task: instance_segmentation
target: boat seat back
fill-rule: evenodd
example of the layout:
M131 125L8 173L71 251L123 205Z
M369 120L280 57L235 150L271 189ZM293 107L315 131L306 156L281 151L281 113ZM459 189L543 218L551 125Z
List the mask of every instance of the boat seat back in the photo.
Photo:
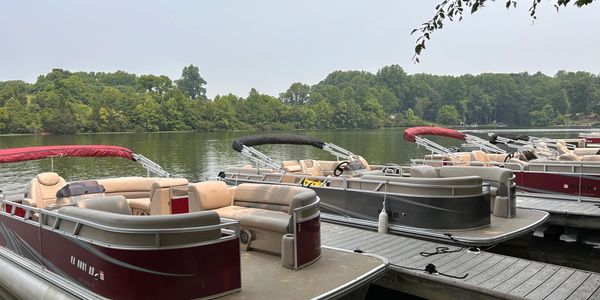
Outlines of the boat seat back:
M150 190L152 185L156 180L160 180L162 178L152 177L119 177L117 178L112 178L102 179L98 180L98 183L103 186L104 186L106 195L123 195L126 199L150 198Z
M253 167L250 165L246 166L240 167L229 167L224 171L228 174L254 174L261 173L259 174L267 173L271 173L275 172L275 170L268 168L259 168Z
M588 155L596 155L600 154L600 148L575 148L572 152L577 155L581 156Z
M562 161L580 161L581 159L579 156L573 153L564 153L559 156L559 160Z
M581 161L600 161L600 155L585 155L581 157Z
M148 205L149 207L149 213L152 215L162 215L171 214L170 204L171 198L171 188L182 187L186 187L189 183L188 179L182 178L163 178L153 182L150 191L150 196Z
M299 162L297 161L282 161L282 168L285 172L294 173L300 173L302 172L302 168Z
M505 165L505 167L511 170L520 171L525 170L527 166L527 162L521 160L517 158L510 158Z
M356 155L352 156L353 161L354 160L358 160L364 167L366 171L371 171L371 169L366 159L363 157L359 155Z
M193 183L188 186L188 206L190 212L194 211L211 210L232 205L233 201L234 189L228 187L226 183L222 181L204 181L206 182Z
M471 153L470 157L471 161L484 162L484 163L489 162L491 162L490 158L488 156L484 151L480 150L473 150L475 151L471 151Z
M38 175L30 181L29 189L27 193L27 198L23 200L24 204L36 207L43 208L53 204L56 202L56 194L67 182L55 172L47 172L38 174Z
M302 169L302 173L314 176L325 176L323 170L318 161L310 159L306 160L300 160L299 162Z
M410 175L411 177L420 178L438 178L440 177L435 168L431 166L427 165L421 165L419 166L412 166L410 170Z
M572 152L572 151L568 149L563 140L557 140L556 143L556 149L560 155L567 154L571 154Z
M175 187L186 186L189 182L184 178L139 177L120 177L116 178L101 179L97 182L104 187L106 196L111 196L120 195L125 197L135 214L151 214L155 215L164 214L170 214L169 201L170 203L170 188Z
M467 167L459 166L445 166L438 169L440 177L445 178L466 176L473 175L481 177L484 181L490 181L507 184L507 183L513 176L512 171L507 169L502 168L490 167L483 167L471 166Z
M80 208L84 208L102 211L120 214L127 215L132 215L132 211L125 197L120 195L115 196L109 196L99 197L87 199L76 201L75 205Z
M295 208L307 205L316 201L316 195L315 191L297 186L271 185L245 183L239 185L235 191L234 198L234 205L272 210L285 212L291 214Z

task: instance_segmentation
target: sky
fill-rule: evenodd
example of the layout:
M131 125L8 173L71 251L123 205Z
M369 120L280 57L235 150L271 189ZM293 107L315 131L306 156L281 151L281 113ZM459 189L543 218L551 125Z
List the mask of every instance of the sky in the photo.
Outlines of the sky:
M418 65L412 61L416 36L409 33L433 16L435 5L442 0L306 0L298 1L276 0L193 0L189 1L45 0L0 1L0 81L15 80L34 82L38 76L57 68L73 71L113 72L119 70L137 74L166 75L175 80L180 77L182 68L190 64L198 66L202 77L208 82L206 86L209 97L231 93L245 97L252 88L275 97L295 82L316 84L334 70L362 70L374 73L384 65L399 64L408 74L423 73L450 75L492 73L537 72L553 75L559 70L582 71L600 74L600 0L582 8L568 6L557 13L551 0L542 1L536 22L528 16L529 0L520 0L517 8L505 9L503 0L490 3L473 15L467 14L461 22L447 22L442 30L434 33Z

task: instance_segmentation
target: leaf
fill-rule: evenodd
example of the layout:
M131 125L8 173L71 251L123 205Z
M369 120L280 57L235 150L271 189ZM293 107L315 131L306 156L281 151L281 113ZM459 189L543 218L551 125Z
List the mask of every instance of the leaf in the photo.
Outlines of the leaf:
M511 3L511 1L510 0L506 2L506 8L508 9L510 7Z
M477 11L479 7L479 2L475 2L472 7L471 9L471 13L473 13Z
M415 33L417 30L418 32L418 29L414 29L411 31L411 35Z
M418 55L420 55L421 52L423 47L422 44L419 44L415 46L415 53Z

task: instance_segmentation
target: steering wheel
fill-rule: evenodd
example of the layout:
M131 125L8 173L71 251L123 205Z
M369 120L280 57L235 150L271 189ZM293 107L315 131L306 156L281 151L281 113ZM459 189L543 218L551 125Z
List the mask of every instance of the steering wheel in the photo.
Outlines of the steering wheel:
M339 176L344 172L345 168L345 167L349 165L349 162L347 161L342 161L342 162L338 164L335 168L333 172L334 176L338 177Z
M512 152L510 153L505 157L504 162L506 162L510 159L513 158L516 152Z

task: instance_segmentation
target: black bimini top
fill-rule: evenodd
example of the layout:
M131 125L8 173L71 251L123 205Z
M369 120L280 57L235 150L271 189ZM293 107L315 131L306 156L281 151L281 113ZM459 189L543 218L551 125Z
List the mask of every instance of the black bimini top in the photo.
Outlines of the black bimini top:
M518 140L527 141L529 140L529 136L518 134L494 134L490 136L489 141L490 143L495 144L496 144L497 137L502 137L507 138L513 140Z
M284 144L305 145L309 145L317 148L322 149L325 143L323 141L310 137L306 136L292 135L255 135L249 136L241 137L233 141L232 147L236 152L241 152L243 146L248 146L248 147L260 145L271 144Z

